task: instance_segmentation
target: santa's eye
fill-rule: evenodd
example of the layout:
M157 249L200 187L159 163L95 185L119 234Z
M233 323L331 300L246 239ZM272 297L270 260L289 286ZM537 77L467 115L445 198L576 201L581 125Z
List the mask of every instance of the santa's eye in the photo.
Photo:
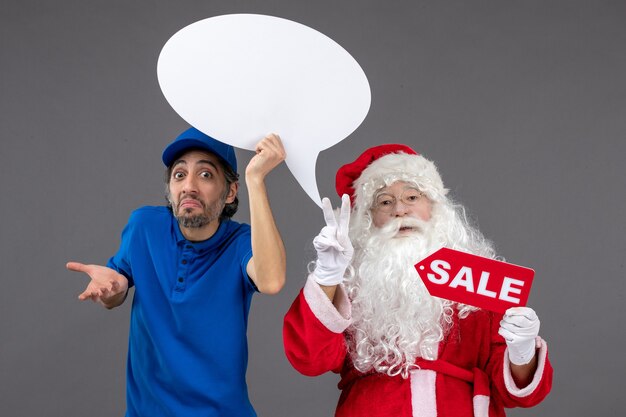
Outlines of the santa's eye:
M402 195L402 201L408 204L414 204L418 202L423 196L424 194L420 191L416 189L410 189L405 191Z
M384 197L381 197L377 200L376 205L381 207L390 206L394 204L395 200L394 198L386 196L382 196Z
M420 197L420 195L418 194L409 194L411 195L406 195L405 198L406 201L413 202L417 201Z

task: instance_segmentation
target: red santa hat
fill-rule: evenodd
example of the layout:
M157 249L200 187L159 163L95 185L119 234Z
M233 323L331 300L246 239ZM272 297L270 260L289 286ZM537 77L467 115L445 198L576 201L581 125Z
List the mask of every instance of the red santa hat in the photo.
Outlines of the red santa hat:
M434 163L428 160L408 146L400 144L384 144L367 149L354 161L341 167L338 171L336 177L336 189L339 196L346 194L350 196L353 205L367 206L371 205L375 192L381 188L390 185L396 181L403 181L412 183L428 195L431 200L438 201L447 193L440 176Z

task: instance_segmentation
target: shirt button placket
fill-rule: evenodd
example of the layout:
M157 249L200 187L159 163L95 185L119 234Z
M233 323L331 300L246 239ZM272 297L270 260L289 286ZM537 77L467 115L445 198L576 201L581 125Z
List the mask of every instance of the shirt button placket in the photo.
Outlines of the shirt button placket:
M188 259L190 259L192 255L193 249L192 245L186 244L183 249L180 260L178 265L176 282L175 287L175 291L177 294L181 294L185 291L186 287L186 279L188 276L189 263Z

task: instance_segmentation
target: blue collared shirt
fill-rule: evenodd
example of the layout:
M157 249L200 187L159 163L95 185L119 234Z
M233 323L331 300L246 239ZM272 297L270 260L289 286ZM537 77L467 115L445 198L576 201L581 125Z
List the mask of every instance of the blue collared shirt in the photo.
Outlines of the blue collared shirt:
M213 237L205 241L193 243L184 238L174 217L167 207L143 207L133 212L123 233L120 249L107 265L129 278L129 284L135 288L131 316L127 376L127 417L190 416L256 416L248 397L245 376L247 365L247 345L246 332L250 303L254 289L246 272L246 266L252 255L249 225L223 220Z

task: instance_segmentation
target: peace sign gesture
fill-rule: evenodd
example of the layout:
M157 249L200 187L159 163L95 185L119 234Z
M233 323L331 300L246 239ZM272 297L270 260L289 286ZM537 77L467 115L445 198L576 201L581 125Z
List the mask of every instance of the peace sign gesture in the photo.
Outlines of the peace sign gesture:
M328 198L323 198L322 203L323 213L326 225L314 239L313 244L317 252L317 256L316 267L313 273L316 282L321 285L328 286L338 285L342 282L345 272L351 261L354 250L349 238L350 202L350 198L345 193L342 197L342 205L337 219Z

